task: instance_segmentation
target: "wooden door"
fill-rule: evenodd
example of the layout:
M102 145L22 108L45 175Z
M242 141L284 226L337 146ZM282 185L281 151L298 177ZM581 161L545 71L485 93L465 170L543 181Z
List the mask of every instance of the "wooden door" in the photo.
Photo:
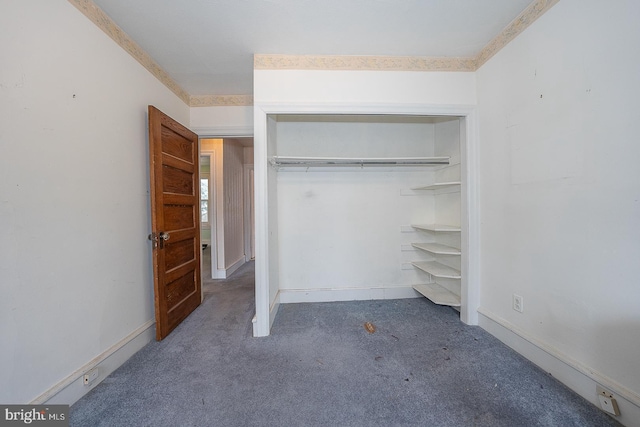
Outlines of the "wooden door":
M154 107L149 105L150 183L152 230L153 259L156 329L156 339L162 340L201 303L200 252L200 214L199 155L197 135Z

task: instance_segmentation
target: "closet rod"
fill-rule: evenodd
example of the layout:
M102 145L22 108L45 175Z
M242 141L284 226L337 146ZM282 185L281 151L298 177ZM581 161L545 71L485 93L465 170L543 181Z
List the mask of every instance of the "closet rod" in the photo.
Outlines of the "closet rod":
M272 156L269 161L273 167L307 167L316 166L320 167L325 166L400 166L416 166L445 165L449 165L449 157L400 157L396 158L392 157L384 158L341 158L319 157L298 157Z

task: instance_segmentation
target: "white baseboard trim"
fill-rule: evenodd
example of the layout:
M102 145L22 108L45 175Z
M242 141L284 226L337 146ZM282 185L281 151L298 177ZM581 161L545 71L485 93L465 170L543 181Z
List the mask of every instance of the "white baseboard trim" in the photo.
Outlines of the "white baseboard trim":
M274 322L279 309L280 303L280 292L278 292L275 297L269 308L269 318L268 329L266 332L259 329L258 321L256 313L252 319L253 337L262 337L270 335L271 328Z
M245 258L244 254L239 258L227 268L226 269L226 277L228 277L241 267L241 266L245 264Z
M239 259L232 263L228 268L222 269L218 269L214 271L215 276L214 279L226 279L238 269L245 263L245 257L243 254Z
M409 285L401 286L376 287L368 288L343 288L339 289L333 288L301 289L282 289L279 291L280 295L280 303L323 302L366 300L397 299L416 298L422 296Z
M276 296L270 307L269 314L269 331L270 331L272 327L279 309L281 302L281 292L279 291L276 295Z
M155 338L155 321L151 319L121 340L62 380L33 400L30 404L66 404L71 405L80 399L147 344ZM83 385L83 375L94 368L98 369L99 376L88 386Z
M212 272L212 278L215 279L225 279L226 277L226 270L224 269L213 269Z
M519 353L545 371L549 373L572 390L599 408L600 404L597 397L596 388L598 384L612 392L617 401L621 415L613 418L627 427L640 427L640 395L631 390L614 380L600 373L521 330L514 325L481 307L478 311L479 315L479 326Z

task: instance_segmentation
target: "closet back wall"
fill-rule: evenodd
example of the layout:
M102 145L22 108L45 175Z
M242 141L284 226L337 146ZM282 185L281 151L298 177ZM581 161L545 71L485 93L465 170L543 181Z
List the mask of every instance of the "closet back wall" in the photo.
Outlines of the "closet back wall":
M416 222L433 222L433 197L401 195L402 191L423 182L433 181L433 172L426 169L377 167L282 169L278 174L278 220L280 261L279 274L281 302L322 301L417 297L410 285L421 281L414 269L402 270L401 244L409 244L408 237L400 232L401 226ZM383 117L375 116L360 116L279 116L277 122L277 152L279 156L332 157L417 157L434 156L434 125L432 119L421 117Z

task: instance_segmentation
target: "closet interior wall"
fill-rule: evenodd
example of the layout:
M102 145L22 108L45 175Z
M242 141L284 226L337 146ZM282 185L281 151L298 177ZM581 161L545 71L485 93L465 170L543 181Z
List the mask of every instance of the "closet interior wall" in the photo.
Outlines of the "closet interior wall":
M303 167L285 168L269 167L269 253L270 301L278 295L281 303L420 297L412 285L434 281L428 274L412 266L411 262L433 259L431 255L412 247L413 242L442 239L442 243L460 248L460 232L453 236L437 236L414 229L411 224L436 222L460 225L460 190L417 191L412 188L448 179L460 180L460 118L381 115L301 115L272 115L267 118L268 138L267 153L270 160L275 156L341 158L403 158L445 156L450 157L451 167L424 167L379 166L373 167ZM460 256L437 260L460 270ZM455 281L446 288L460 296L460 280Z

